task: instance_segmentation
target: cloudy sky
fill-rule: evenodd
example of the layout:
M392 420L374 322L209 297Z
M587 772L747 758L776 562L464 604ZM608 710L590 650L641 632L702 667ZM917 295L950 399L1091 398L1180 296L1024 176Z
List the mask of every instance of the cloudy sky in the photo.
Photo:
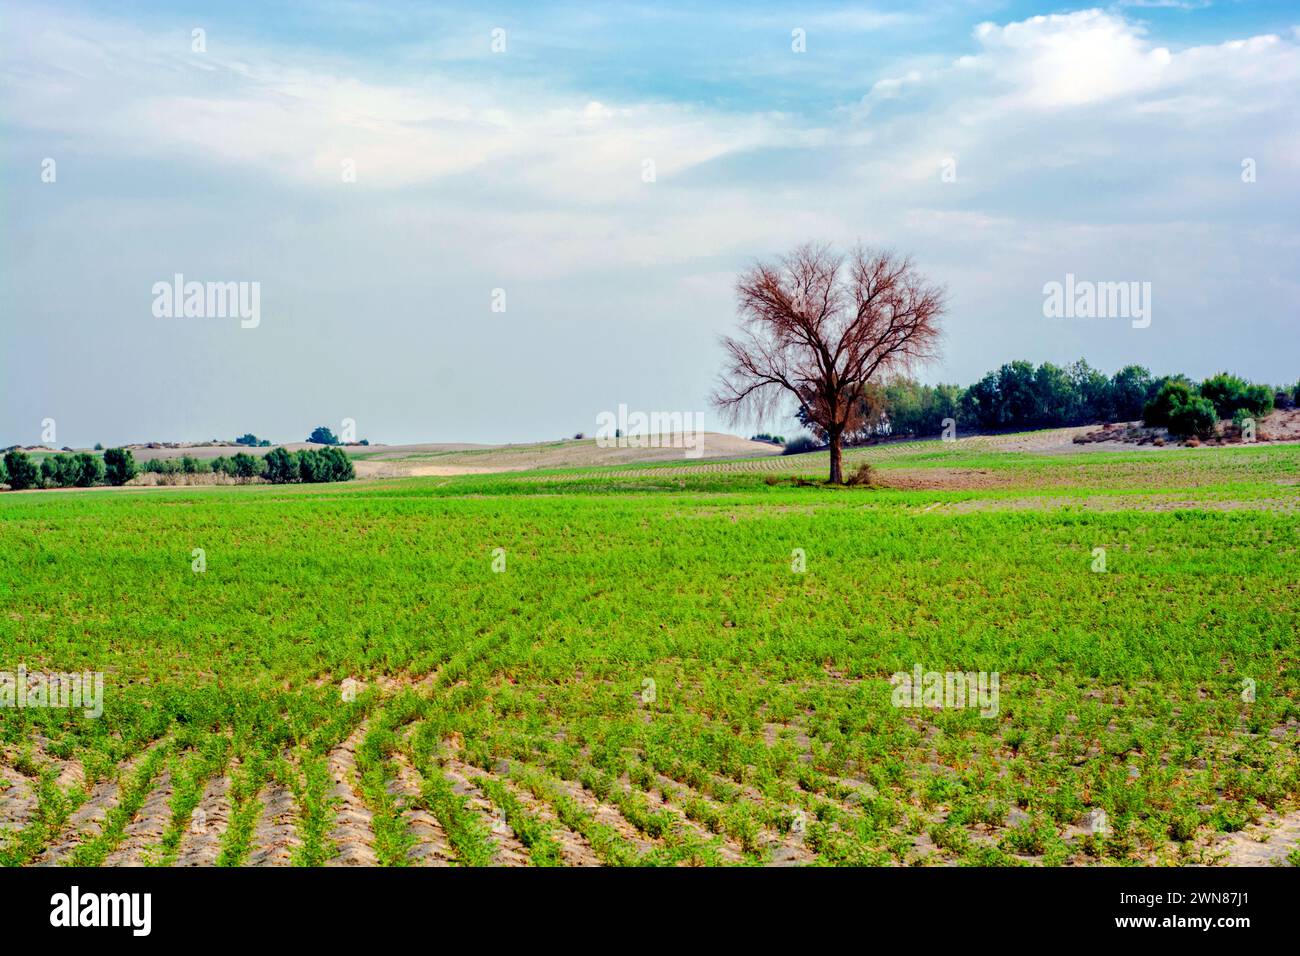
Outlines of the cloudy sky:
M951 291L943 359L924 378L967 383L1013 357L1064 363L1082 356L1107 373L1128 362L1201 376L1226 367L1256 380L1293 383L1300 375L1300 13L1294 2L1137 2L1097 8L964 0L919 4L683 4L159 3L0 2L0 445L39 442L43 418L57 421L57 445L230 437L246 431L285 441L351 417L371 441L528 441L593 430L604 409L702 411L722 360L717 337L734 326L736 271L808 239L895 247ZM1070 273L1082 280L1151 282L1151 320L1044 318L1043 286ZM260 321L155 316L154 284L181 273L188 281L260 283Z

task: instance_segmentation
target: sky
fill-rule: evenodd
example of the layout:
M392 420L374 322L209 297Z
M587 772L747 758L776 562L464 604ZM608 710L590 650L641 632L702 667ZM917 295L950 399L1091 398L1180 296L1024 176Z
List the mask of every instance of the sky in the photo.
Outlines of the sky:
M730 426L707 405L723 359L718 337L736 328L736 274L808 240L896 249L950 293L942 355L921 378L967 384L1012 358L1066 363L1082 357L1108 374L1129 363L1201 377L1223 369L1277 385L1300 377L1300 7L1292 2L1141 2L1100 7L959 0L931 3L570 3L31 3L0 0L0 445L40 443L53 422L55 446L230 438L248 431L281 442L354 419L357 437L377 442L546 440L594 430L600 412L617 409L701 413L712 430L793 432L791 418ZM1076 281L1150 283L1150 320L1045 316L1045 285ZM257 284L258 316L192 315L159 299L178 273L187 282Z

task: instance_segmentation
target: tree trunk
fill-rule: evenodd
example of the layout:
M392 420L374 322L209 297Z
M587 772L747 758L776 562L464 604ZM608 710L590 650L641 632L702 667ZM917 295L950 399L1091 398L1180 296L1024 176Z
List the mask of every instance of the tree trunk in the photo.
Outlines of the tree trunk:
M842 463L842 453L841 442L842 434L840 430L828 431L830 454L830 472L829 483L834 484L843 484Z

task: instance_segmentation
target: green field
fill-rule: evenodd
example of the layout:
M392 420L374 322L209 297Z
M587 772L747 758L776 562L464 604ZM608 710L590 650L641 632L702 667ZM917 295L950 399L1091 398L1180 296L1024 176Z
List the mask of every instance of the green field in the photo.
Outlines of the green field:
M102 864L908 864L1184 863L1221 861L1234 834L1294 814L1300 791L1299 446L1040 455L932 442L849 452L846 467L874 460L882 487L831 489L799 480L824 474L824 455L328 485L99 490L0 495L0 670L104 672L104 716L37 708L0 710L0 862ZM997 716L969 707L894 707L890 674L922 670L998 674ZM1082 822L1100 808L1109 825L1093 833Z

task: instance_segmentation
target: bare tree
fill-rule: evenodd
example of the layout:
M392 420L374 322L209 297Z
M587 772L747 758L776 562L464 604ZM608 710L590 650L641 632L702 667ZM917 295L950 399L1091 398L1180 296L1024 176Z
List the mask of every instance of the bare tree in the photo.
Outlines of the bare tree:
M908 257L857 247L846 256L835 254L828 245L804 244L775 263L758 263L742 274L737 282L740 331L721 340L729 359L713 396L713 404L734 423L744 419L758 421L779 409L782 399L794 397L806 418L825 432L830 448L830 483L842 483L842 437L857 428L865 385L879 377L906 372L935 357L947 292L940 286L926 282Z

